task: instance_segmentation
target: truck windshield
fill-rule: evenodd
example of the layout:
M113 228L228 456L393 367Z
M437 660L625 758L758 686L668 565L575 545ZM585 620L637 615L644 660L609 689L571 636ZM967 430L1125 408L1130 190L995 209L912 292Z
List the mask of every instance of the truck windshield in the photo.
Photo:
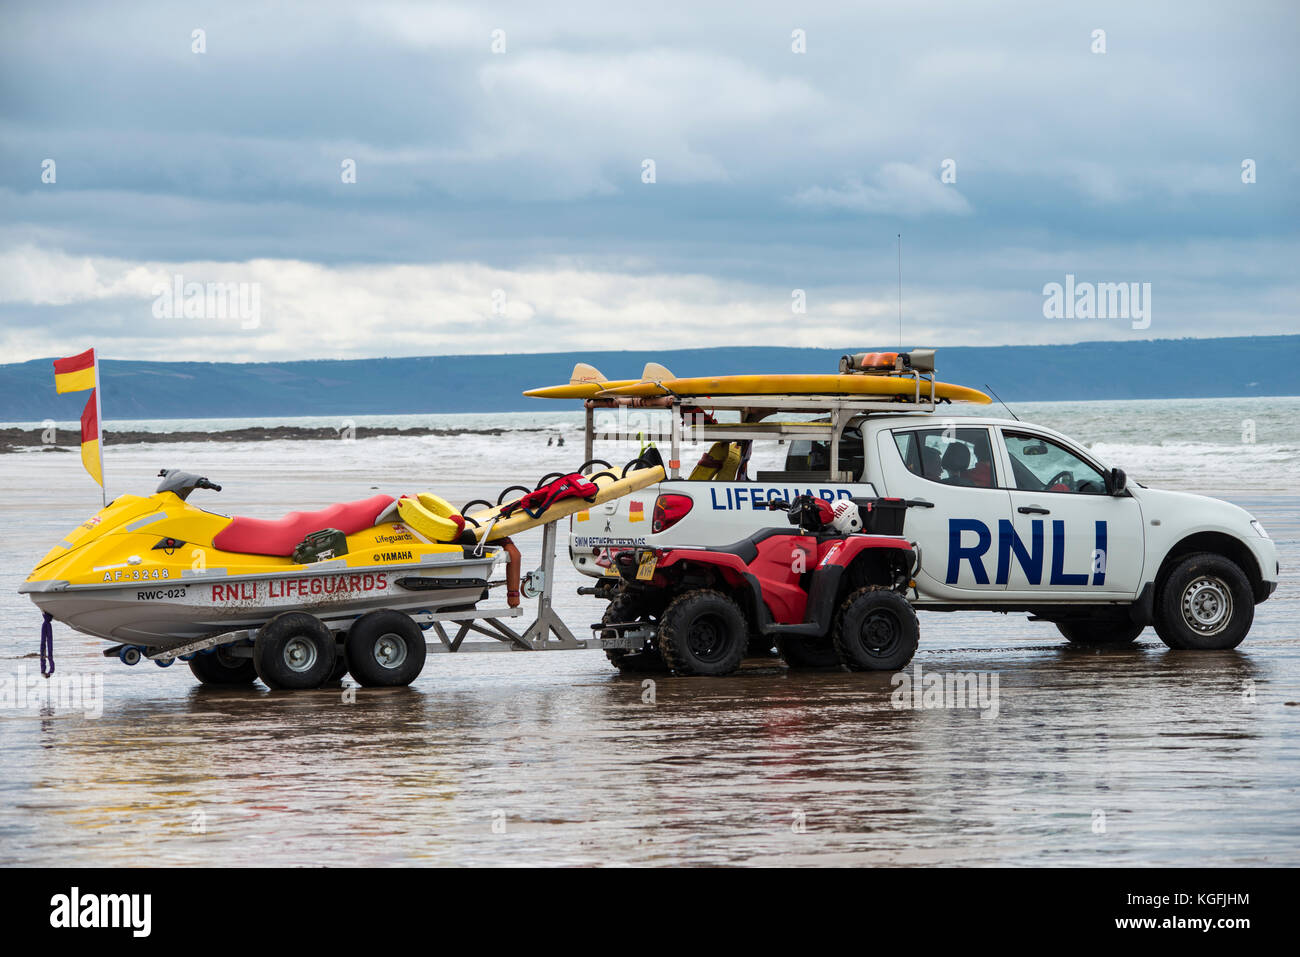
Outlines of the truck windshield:
M797 440L791 442L784 466L787 472L830 474L830 443L825 441ZM848 427L842 434L839 445L839 469L850 473L857 481L864 471L865 465L863 438L859 427Z

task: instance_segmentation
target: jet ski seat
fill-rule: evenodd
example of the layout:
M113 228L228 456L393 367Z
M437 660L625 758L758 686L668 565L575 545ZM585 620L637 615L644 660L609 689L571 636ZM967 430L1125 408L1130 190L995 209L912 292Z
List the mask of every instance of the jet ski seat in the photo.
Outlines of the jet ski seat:
M335 504L318 511L289 513L280 519L270 520L235 516L213 539L213 546L226 552L291 557L295 548L310 533L329 528L337 529L345 535L351 535L375 525L379 516L395 502L391 496L379 495L367 499Z

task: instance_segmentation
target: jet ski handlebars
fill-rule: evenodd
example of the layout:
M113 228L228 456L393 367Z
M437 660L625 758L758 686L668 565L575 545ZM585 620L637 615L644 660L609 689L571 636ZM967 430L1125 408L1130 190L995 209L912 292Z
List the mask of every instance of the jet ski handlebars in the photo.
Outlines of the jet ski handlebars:
M155 491L156 493L171 492L182 500L187 499L188 495L196 489L204 489L216 491L221 491L223 486L210 482L208 478L184 471L173 469L162 469L158 474L162 479Z

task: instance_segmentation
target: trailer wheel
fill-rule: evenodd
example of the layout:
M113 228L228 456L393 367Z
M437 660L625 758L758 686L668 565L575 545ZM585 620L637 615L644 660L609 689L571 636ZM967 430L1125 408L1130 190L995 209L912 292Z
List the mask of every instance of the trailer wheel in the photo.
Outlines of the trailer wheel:
M657 644L667 665L676 673L686 675L722 676L734 672L743 659L748 643L748 632L744 616L736 602L720 592L708 589L698 589L681 594L669 604L661 619Z
M1093 620L1057 622L1056 626L1059 632L1072 644L1083 646L1106 647L1117 647L1132 644L1141 634L1146 626L1134 624L1124 619L1097 619Z
M1182 650L1224 650L1236 647L1245 637L1253 621L1254 601L1249 581L1239 566L1221 555L1203 552L1188 555L1172 567L1158 584L1155 602L1155 628L1162 641L1171 648Z
M304 689L320 687L330 675L336 663L336 644L333 635L325 624L310 614L299 612L286 612L265 623L255 636L253 662L257 675L272 689Z
M919 628L916 615L911 606L901 594L880 586L867 586L850 594L840 607L833 630L833 643L842 663L852 671L893 671L902 668L912 659L919 643Z
M605 654L610 663L623 674L661 674L669 671L653 636L639 650L612 648L605 649ZM657 631L657 619L644 596L624 592L617 595L609 603L602 617L603 624L633 621L645 621Z
M777 650L788 667L793 670L838 668L841 662L830 635L821 637L777 637L776 642Z
M226 646L218 646L209 653L197 654L187 662L193 674L202 684L224 686L251 684L258 676L252 658L234 657Z
M424 666L427 652L423 631L407 614L390 609L369 612L357 620L348 632L344 647L346 659L352 676L364 687L396 687L410 685L420 674Z

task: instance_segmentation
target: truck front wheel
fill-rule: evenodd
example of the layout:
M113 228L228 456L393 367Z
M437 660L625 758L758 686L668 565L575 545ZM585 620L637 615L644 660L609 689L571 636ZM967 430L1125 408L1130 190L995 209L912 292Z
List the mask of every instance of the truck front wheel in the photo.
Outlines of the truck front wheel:
M658 647L667 665L678 674L720 676L732 673L740 664L745 654L748 642L748 630L744 616L736 602L720 592L708 589L700 589L683 593L669 604L660 621Z
M1221 555L1204 552L1186 555L1170 568L1158 585L1155 603L1155 627L1159 636L1169 648L1184 650L1221 650L1234 648L1244 639L1253 621L1254 602L1249 580L1238 565Z

